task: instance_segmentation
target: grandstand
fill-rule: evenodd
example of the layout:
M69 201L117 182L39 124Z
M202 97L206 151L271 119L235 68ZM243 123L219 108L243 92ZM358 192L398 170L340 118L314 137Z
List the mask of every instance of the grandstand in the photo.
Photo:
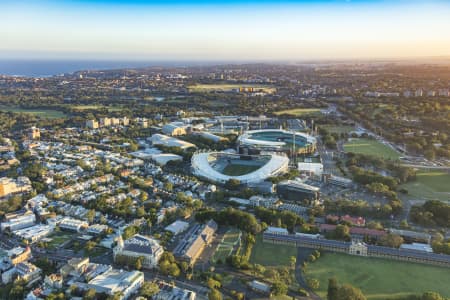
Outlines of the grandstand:
M191 160L193 173L197 176L205 178L218 183L225 183L231 179L236 179L244 184L261 182L269 177L278 175L284 173L288 170L289 159L284 155L275 154L257 155L243 155L220 152L199 152L194 154Z
M257 130L247 131L238 138L239 147L240 153L257 154L262 151L266 151L290 153L300 154L303 153L311 153L315 151L316 147L316 139L309 135L303 133L278 129L264 129L262 130Z

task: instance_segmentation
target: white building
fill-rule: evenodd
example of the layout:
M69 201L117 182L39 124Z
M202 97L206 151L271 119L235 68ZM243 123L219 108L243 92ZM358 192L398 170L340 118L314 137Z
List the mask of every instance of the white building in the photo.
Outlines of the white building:
M62 230L63 229L80 232L83 229L87 228L89 225L87 222L71 218L65 217L60 221L59 226Z
M186 135L186 130L184 126L184 124L172 123L168 123L170 124L165 124L162 128L162 132L167 135L174 136Z
M99 124L98 121L94 120L87 120L86 123L86 127L92 129L97 129L99 128Z
M35 224L36 220L34 213L28 211L23 214L16 217L10 219L5 222L0 223L1 231L3 231L6 229L10 229L8 230L13 231L33 226Z
M168 147L178 147L182 149L195 148L197 147L193 144L176 138L167 136L168 135L157 134L153 134L150 140L152 143L152 145L160 145Z
M164 251L163 247L158 243L158 241L152 238L143 236L143 235L136 234L131 238L124 241L120 235L119 237L117 246L113 250L114 259L116 260L118 256L123 256L136 259L142 257L142 266L146 268L156 268L159 260L162 255Z
M287 229L286 228L282 228L278 227L269 226L266 230L267 233L281 235L288 235L289 233Z
M298 165L298 170L302 173L306 173L309 175L311 175L322 176L323 170L323 164L319 163L313 163L303 162L299 162Z
M13 234L22 240L26 240L31 243L37 242L38 241L47 236L54 231L54 226L46 225L39 224L37 225L13 231Z
M169 284L165 282L158 282L159 290L158 294L154 295L153 298L155 300L195 300L196 298L196 293L190 290L183 289L178 287L174 285Z
M433 249L432 248L429 244L421 243L414 243L410 244L402 244L400 247L400 249L405 249L419 251L431 253L433 253Z
M178 220L174 222L166 227L165 230L171 232L175 235L176 235L183 232L189 227L189 223L182 221Z
M138 291L144 282L144 273L137 271L131 271L129 272L115 269L111 269L95 277L89 281L86 287L89 289L91 288L96 290L97 293L105 293L109 295L113 295L117 293L121 295L119 299L124 300L129 298L130 296Z

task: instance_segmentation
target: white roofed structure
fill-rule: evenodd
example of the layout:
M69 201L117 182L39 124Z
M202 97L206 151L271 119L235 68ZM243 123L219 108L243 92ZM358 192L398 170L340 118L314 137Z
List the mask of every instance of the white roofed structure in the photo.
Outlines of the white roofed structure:
M267 162L259 168L252 172L240 176L225 175L213 167L214 160L220 155L239 158L239 155L221 152L201 152L193 155L191 161L194 174L201 177L207 178L215 182L224 183L231 179L236 179L244 184L261 182L270 177L285 173L288 169L289 161L288 157L282 155L272 154L264 155L269 157Z

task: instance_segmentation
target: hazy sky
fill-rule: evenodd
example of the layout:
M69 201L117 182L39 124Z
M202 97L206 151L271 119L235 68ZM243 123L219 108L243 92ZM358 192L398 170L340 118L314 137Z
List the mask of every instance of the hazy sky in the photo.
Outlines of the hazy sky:
M370 0L312 0L308 1L268 0L257 1L223 0L166 0L153 1L147 0L116 1L98 0L37 0L33 1L11 0L0 0L0 58L44 58L186 60L285 60L375 58L405 58L427 56L450 56L450 1L426 0L422 1Z

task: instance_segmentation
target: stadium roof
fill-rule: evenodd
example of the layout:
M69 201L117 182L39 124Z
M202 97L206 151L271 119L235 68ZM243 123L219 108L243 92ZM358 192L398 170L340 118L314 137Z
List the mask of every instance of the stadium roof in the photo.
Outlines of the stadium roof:
M307 143L312 144L316 143L316 139L309 135L303 133L278 129L264 129L260 130L254 130L248 131L243 134L239 136L238 141L242 144L260 146L279 147L277 148L286 146L286 142L282 141L272 141L266 140L262 138L254 138L253 136L254 134L263 133L277 132L284 135L294 135L299 138L306 141Z
M153 145L161 145L169 147L178 147L184 149L190 148L193 147L197 147L193 144L176 138L160 134L153 134L151 138L150 139Z
M213 154L223 154L227 155L227 153L213 152L207 152L203 153L198 153L194 154L191 160L192 166L195 174L198 176L204 177L214 181L224 183L231 179L236 179L243 183L250 183L261 182L269 177L277 175L285 171L289 164L289 160L286 156L276 155L270 155L270 160L258 169L250 173L237 176L226 175L214 169L211 165L208 158Z

